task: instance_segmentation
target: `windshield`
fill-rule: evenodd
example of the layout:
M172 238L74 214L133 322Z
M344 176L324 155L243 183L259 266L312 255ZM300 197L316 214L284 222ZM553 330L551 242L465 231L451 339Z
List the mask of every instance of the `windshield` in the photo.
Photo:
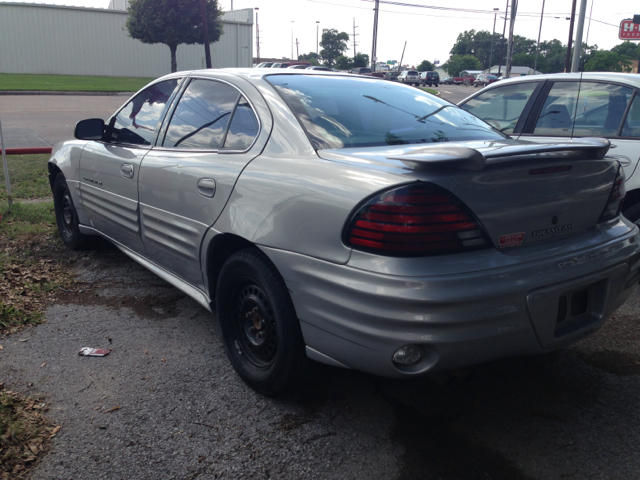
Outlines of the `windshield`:
M299 120L316 150L351 147L398 145L475 140L499 140L508 138L480 119L450 103L418 89L372 79L354 77L301 75L270 75L267 79L276 89Z

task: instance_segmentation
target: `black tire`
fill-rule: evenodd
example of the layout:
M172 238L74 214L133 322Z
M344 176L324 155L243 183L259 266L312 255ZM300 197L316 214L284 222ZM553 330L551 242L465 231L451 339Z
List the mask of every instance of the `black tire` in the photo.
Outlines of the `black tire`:
M625 209L622 213L628 220L639 226L640 226L640 202L632 205Z
M299 385L306 362L305 347L298 319L285 282L271 261L258 249L247 249L235 253L224 263L219 276L216 294L216 310L227 356L238 374L249 386L266 395L278 395Z
M58 229L62 239L66 246L71 250L78 250L87 247L89 243L89 237L81 233L79 229L79 219L67 184L63 174L59 173L55 178L53 187L54 207Z
M437 82L434 86L437 88L438 87L438 83Z

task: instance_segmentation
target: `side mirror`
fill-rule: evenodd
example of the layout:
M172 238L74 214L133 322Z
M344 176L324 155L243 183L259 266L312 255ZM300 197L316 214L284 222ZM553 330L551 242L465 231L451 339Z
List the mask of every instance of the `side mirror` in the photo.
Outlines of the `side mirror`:
M102 119L92 118L94 119L89 119L80 121L76 124L74 132L74 138L81 140L102 140L104 134L105 124Z

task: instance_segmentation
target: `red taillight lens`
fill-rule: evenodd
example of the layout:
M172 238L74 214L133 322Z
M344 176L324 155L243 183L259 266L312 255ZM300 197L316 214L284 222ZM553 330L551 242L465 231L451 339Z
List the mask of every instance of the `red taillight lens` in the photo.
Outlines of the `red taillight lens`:
M490 242L486 233L466 206L452 194L435 185L419 183L399 188L384 193L370 200L356 212L345 231L345 243L356 249L391 256L426 256L452 253L490 247Z
M623 171L622 167L619 167L608 201L602 214L598 222L605 222L617 217L621 212L623 202L626 192L624 171Z

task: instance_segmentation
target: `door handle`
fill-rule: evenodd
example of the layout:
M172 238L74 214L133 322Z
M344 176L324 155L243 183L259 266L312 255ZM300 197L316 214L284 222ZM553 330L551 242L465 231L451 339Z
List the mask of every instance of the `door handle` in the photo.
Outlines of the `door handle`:
M203 178L197 181L197 186L198 192L202 195L206 197L211 198L215 195L216 185L214 180L209 178Z
M122 164L121 167L121 175L126 178L131 179L133 178L134 174L134 169L133 165L129 164Z

